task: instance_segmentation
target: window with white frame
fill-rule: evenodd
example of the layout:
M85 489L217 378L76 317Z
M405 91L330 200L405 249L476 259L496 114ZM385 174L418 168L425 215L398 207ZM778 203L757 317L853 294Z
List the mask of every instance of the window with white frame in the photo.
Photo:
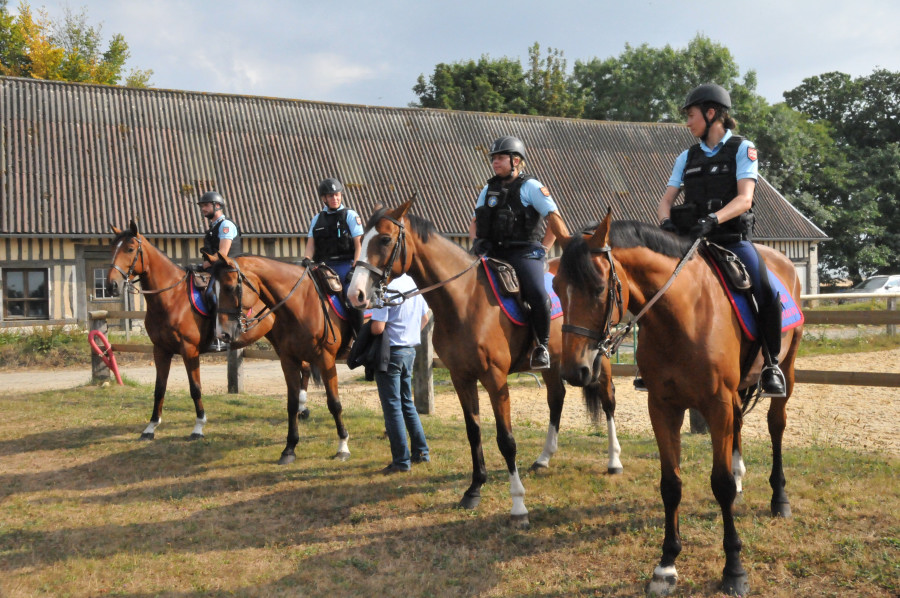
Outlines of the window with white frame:
M114 299L107 286L107 279L108 271L104 268L93 268L93 295L95 300L108 299Z

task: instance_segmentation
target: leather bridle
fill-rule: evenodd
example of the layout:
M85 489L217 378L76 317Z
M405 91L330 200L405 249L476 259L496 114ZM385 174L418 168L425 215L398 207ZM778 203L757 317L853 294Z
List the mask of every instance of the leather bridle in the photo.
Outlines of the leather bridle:
M603 247L590 249L590 255L602 254L606 257L610 265L610 271L608 281L608 293L607 306L602 333L584 327L567 324L562 325L562 331L587 337L598 342L596 346L608 359L617 349L625 335L613 335L611 331L614 326L621 322L623 310L622 291L622 285L617 273L611 247L607 245ZM618 320L613 324L613 309L618 311Z

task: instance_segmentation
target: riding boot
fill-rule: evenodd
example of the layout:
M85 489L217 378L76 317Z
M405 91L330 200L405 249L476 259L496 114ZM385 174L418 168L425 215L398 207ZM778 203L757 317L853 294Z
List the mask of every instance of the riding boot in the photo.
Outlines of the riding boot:
M217 295L215 291L215 285L217 284L215 280L211 280L204 292L204 297L208 313L212 323L212 336L209 345L206 347L205 352L220 352L228 349L228 345L219 339L220 325L217 316Z
M530 365L531 369L546 369L550 367L550 357L548 349L550 330L550 319L551 304L549 298L542 305L532 306L531 315L532 327L535 337L537 343L531 354Z
M765 364L760 375L761 396L770 397L786 397L786 380L778 364L781 347L782 309L779 293L776 293L773 300L759 316L759 324L760 336Z

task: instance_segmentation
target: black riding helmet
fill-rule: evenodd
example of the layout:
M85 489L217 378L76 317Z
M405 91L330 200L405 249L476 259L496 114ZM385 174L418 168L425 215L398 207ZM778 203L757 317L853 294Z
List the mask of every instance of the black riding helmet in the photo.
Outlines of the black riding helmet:
M731 108L731 101L730 94L722 87L716 84L708 83L695 87L688 95L682 108L682 111L686 111L691 107L696 105L701 107L702 115L706 124L706 128L701 139L706 142L711 124L724 113ZM707 107L714 107L716 111L714 118L710 121L706 115Z
M524 143L516 137L510 136L503 136L494 141L491 146L489 152L489 156L493 156L497 154L501 154L518 155L523 161L526 159Z
M326 178L319 183L317 188L319 197L324 197L325 195L343 192L344 188L340 181L335 178Z
M215 191L209 191L204 193L198 201L197 204L198 205L209 203L217 203L224 208L226 203L222 195Z

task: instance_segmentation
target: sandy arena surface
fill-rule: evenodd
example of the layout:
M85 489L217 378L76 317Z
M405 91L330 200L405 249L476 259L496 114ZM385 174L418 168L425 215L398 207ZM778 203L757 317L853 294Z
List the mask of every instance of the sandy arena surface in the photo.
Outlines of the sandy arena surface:
M818 443L900 456L900 388L798 384L788 404L788 426L785 437L786 447ZM0 372L0 394L25 393L76 387L88 383L91 373L84 367L53 370L25 370ZM900 373L900 349L888 351L831 356L817 356L798 359L797 369ZM617 399L616 420L619 433L652 434L646 407L646 395L633 390L630 378L616 377ZM513 423L534 422L541 426L547 425L547 412L545 395L529 375L511 384ZM245 392L282 398L285 391L280 365L275 361L245 360ZM378 410L380 406L374 384L361 382L362 370L351 371L341 364L339 368L341 400L345 407L363 406ZM586 430L592 427L586 415L579 390L570 388L563 414L562 434L575 430ZM204 394L224 394L227 389L225 363L221 361L201 365ZM461 420L461 410L451 385L436 385L435 417ZM768 400L764 399L745 419L744 438L768 438L765 416ZM152 386L155 376L153 365L148 361L121 366L124 377ZM187 377L181 365L173 362L168 389L187 390ZM309 402L310 409L325 409L324 390L311 384ZM482 415L485 425L493 420L487 394L482 391ZM207 402L206 406L211 418L215 417L215 402ZM152 392L148 392L148 409L152 400Z

